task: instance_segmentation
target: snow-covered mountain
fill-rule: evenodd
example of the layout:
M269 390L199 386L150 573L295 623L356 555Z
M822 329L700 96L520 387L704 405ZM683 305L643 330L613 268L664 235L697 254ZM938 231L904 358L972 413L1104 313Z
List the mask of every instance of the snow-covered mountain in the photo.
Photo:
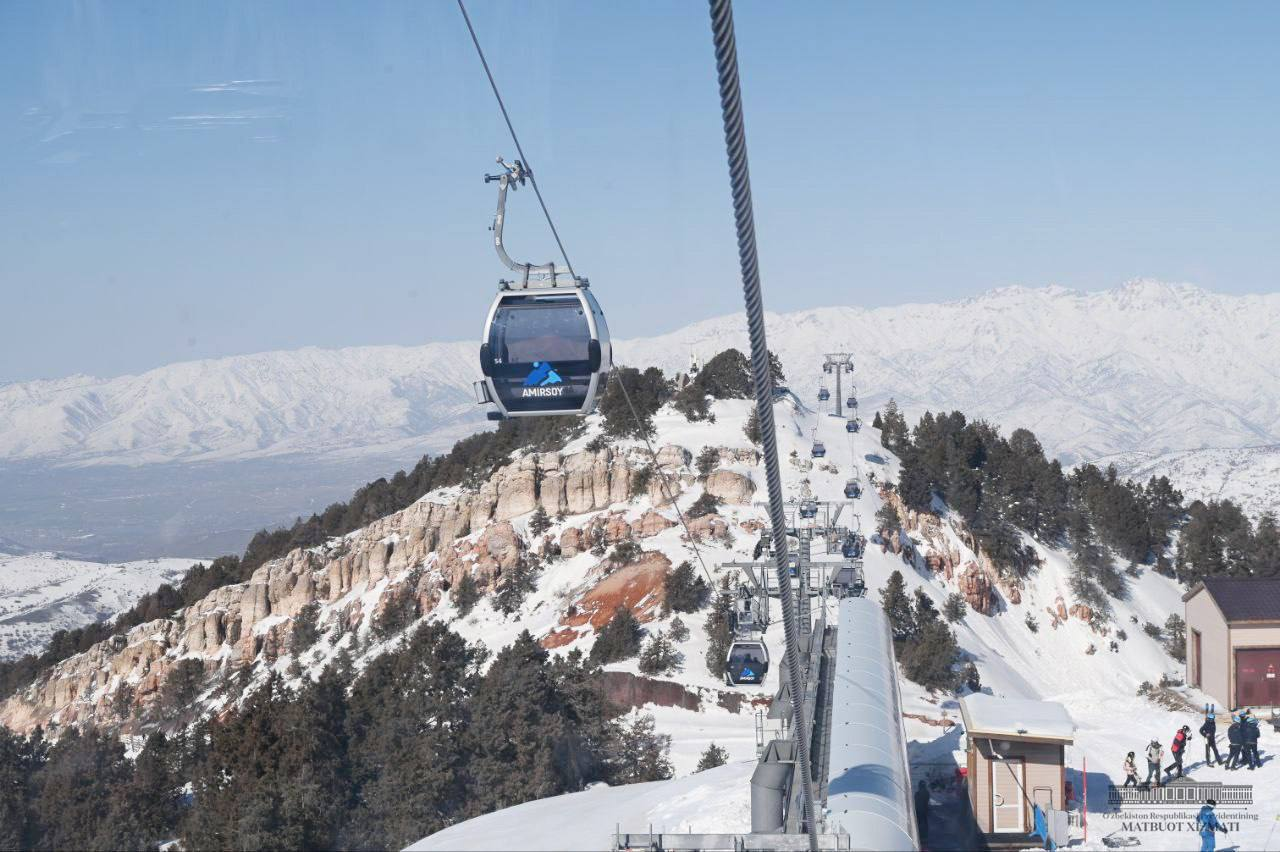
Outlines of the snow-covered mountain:
M437 343L414 347L377 346L330 350L310 348L180 363L138 374L105 380L84 376L0 386L0 461L40 460L58 464L140 464L177 461L227 461L302 453L381 453L401 449L407 458L424 450L446 448L484 422L470 388L476 358L473 345Z
M1135 450L1154 453L1214 447L1241 447L1280 442L1280 294L1239 297L1210 293L1192 286L1139 281L1108 291L1085 293L1059 288L1007 288L955 302L866 309L833 307L769 316L769 340L802 394L815 392L821 353L845 349L856 356L856 381L871 407L895 396L911 415L928 409L954 408L1013 427L1031 427L1051 451L1070 461ZM484 422L469 387L478 374L473 342L264 353L170 365L137 376L97 379L83 376L0 386L0 461L37 460L59 465L243 459L295 453L360 453L440 449ZM619 361L682 370L692 354L706 358L728 346L746 347L743 319L737 314L700 322L666 335L618 343ZM625 317L614 317L614 333L626 333Z
M54 554L37 553L19 556L0 555L0 661L42 651L53 632L111 618L163 583L178 581L196 559L154 559L129 563L107 564L66 559Z
M1167 475L1175 486L1183 492L1188 502L1192 500L1229 499L1242 506L1246 513L1256 517L1266 511L1276 512L1280 507L1280 445L1252 447L1205 449L1154 454L1141 452L1126 453L1098 460L1102 463L1113 463L1123 475L1142 481L1153 475Z

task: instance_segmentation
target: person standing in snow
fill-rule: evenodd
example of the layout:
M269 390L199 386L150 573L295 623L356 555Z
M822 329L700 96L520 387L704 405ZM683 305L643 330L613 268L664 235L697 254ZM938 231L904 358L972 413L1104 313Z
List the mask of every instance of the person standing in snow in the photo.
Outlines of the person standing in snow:
M1198 731L1205 741L1205 764L1214 765L1223 762L1216 745L1216 726L1215 713L1211 710L1206 713L1205 721ZM1212 751L1212 760L1210 756Z
M1243 738L1239 719L1233 712L1232 722L1227 731L1227 735L1229 746L1229 753L1226 766L1227 770L1235 770L1239 762L1243 745Z
M1136 775L1137 771L1135 760L1135 753L1131 751L1127 755L1123 764L1123 770L1126 775L1123 787L1127 787L1132 786L1137 787L1138 783Z
M1247 711L1241 717L1242 762L1251 771L1261 765L1257 745L1260 734L1258 720Z
M1150 787L1154 775L1156 788L1162 786L1162 781L1161 766L1163 759L1163 748L1157 739L1153 739L1149 744L1146 751L1148 766L1148 774L1145 782L1145 786Z
M921 846L925 846L928 840L930 805L930 793L925 780L920 780L914 798L918 829Z
M1165 769L1165 773L1171 775L1173 770L1176 769L1178 778L1184 777L1183 760L1187 743L1190 739L1190 726L1184 725L1176 733L1171 744L1171 752L1173 756L1173 762Z
M1199 812L1196 823L1201 839L1201 852L1214 852L1216 842L1215 833L1220 831L1225 835L1228 831L1217 818L1214 809L1216 802L1213 798L1209 798Z

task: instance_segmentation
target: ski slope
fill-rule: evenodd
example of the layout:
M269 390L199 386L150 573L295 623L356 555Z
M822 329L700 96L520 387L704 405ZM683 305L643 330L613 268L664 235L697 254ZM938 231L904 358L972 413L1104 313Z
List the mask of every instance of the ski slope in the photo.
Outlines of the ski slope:
M108 619L131 606L144 595L166 582L177 582L196 560L188 558L155 559L113 564L71 560L46 552L19 556L0 555L0 659L13 659L28 653L40 653L54 632Z
M1166 744L1183 723L1199 729L1199 714L1161 709L1135 693L1142 681L1158 682L1163 674L1181 678L1183 669L1142 627L1147 622L1162 626L1169 613L1182 612L1178 583L1144 568L1128 579L1127 599L1113 602L1112 632L1104 638L1073 616L1055 628L1047 608L1071 604L1067 554L1032 542L1044 565L1025 581L1020 604L1004 603L991 617L971 612L954 629L963 652L976 663L984 690L998 696L1058 701L1066 707L1077 725L1076 743L1067 750L1067 778L1076 792L1084 790L1083 772L1087 763L1090 819L1089 843L1072 848L1102 849L1101 836L1121 831L1124 819L1107 805L1107 783L1123 781L1118 769L1127 751L1139 752L1153 736ZM748 829L749 778L756 747L753 714L734 714L704 701L699 712L648 704L640 710L654 714L659 730L672 736L673 780L618 788L601 788L518 806L456 825L411 847L415 849L604 849L616 825L624 830L743 831ZM896 482L898 460L879 444L879 431L865 426L856 434L846 433L842 417L782 402L775 407L785 495L798 498L806 481L817 500L843 500L843 483L852 474L863 480L863 495L855 501L857 524L870 537L881 501L866 475ZM958 702L903 680L902 687L913 782L934 776L950 777L962 762L960 729L923 720L960 722ZM1280 762L1272 760L1254 774L1203 768L1188 761L1197 779L1255 783L1256 806L1229 839L1244 849L1280 848L1272 834L1280 809ZM658 445L681 442L696 455L701 445L746 446L743 430L748 402L717 402L715 424L691 424L666 411L657 417ZM892 571L902 571L910 593L922 588L940 609L956 585L871 543L863 560L871 596L876 596ZM724 689L701 663L706 639L695 619L684 616L692 637L679 648L687 655L684 670L671 678L689 686ZM500 624L482 605L458 629L499 646L521 627L550 624L520 617L519 624ZM1141 834L1144 848L1197 849L1200 843L1194 833L1175 827ZM774 621L766 635L775 664L761 689L738 688L755 695L772 694L783 646L777 603L772 601ZM730 751L731 765L691 776L699 754L713 740ZM755 537L739 533L734 548L703 547L709 566L730 557L747 560ZM674 561L690 555L674 530L644 542L645 549L662 548ZM556 609L555 574L543 580L529 614ZM725 507L724 513L737 521L764 516L757 507ZM1260 745L1264 757L1280 749L1280 739L1267 726ZM826 443L827 455L819 466L809 456L814 436ZM1202 704L1205 696L1187 688L1182 691L1193 705ZM646 624L649 631L668 628L667 618ZM1203 750L1197 737L1188 752L1191 759ZM634 660L608 667L634 671ZM698 493L692 488L680 501L686 506ZM1027 627L1027 614L1036 616L1038 631ZM1118 640L1114 628L1124 629L1127 639ZM751 474L763 485L762 469ZM837 618L833 602L827 618Z

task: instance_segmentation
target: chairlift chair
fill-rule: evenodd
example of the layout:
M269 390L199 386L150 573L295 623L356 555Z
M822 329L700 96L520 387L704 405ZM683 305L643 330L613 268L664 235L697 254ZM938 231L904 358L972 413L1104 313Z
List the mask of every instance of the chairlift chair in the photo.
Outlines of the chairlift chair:
M524 183L529 173L520 161L505 163L499 158L503 173L485 177L499 182L499 199L493 227L496 250L502 263L521 275L518 281L503 281L486 317L479 357L483 381L476 384L478 402L496 406L492 420L506 417L590 414L612 364L612 351L606 319L586 280L553 263L535 265L514 262L504 248L502 239L507 189L514 190Z

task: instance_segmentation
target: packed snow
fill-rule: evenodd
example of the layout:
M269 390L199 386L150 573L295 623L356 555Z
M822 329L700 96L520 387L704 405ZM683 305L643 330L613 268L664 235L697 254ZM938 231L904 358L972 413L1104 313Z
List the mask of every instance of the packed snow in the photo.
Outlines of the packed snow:
M162 584L177 582L197 560L186 558L154 559L123 563L106 564L67 559L48 552L17 556L0 555L0 660L17 658L27 653L39 653L57 630L77 628L85 624L110 619Z

